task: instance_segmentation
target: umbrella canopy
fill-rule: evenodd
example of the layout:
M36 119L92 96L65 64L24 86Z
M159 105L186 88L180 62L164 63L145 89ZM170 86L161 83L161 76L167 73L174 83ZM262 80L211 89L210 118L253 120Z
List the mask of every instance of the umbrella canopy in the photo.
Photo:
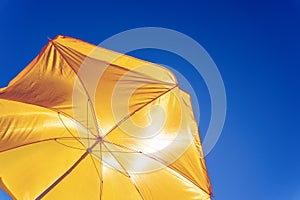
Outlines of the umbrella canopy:
M203 155L197 125L195 121L189 95L180 89L173 74L163 67L101 48L73 38L62 36L58 36L47 44L32 62L4 88L0 89L0 188L5 191L14 199L101 199L105 200L120 199L139 199L143 200L154 199L210 199L212 193Z

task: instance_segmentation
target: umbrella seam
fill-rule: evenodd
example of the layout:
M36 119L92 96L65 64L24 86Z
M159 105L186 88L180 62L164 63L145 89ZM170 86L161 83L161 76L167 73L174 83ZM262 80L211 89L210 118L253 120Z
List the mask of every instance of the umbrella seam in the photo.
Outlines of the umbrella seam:
M89 101L92 102L91 99L91 98L88 92L86 87L83 83L83 82L79 75L78 77L76 70L73 67L67 60L61 52L55 42L51 41L52 45L53 43L54 49L56 49L66 63L72 70L77 76L78 79L82 86ZM97 129L98 136L100 136L99 127L95 113L95 110L93 104L90 103L90 105L92 109L92 114L94 121L95 124Z
M187 177L181 174L174 169L172 168L168 165L167 166L165 162L164 164L164 161L159 158L155 157L154 155L150 155L141 151L138 151L134 149L127 147L124 146L110 141L103 141L120 147L121 147L121 148L130 150L135 152L138 153L142 154L149 158L154 160L155 161L159 162L159 163L164 165L169 169L180 175L182 178L188 181L201 190L209 195L211 194L208 192L200 186L195 183Z
M102 60L90 57L81 53L73 48L70 47L70 49L73 49L71 50L76 52L76 53L86 57L89 57L91 59L97 60L107 65L122 69L126 71L131 71L131 72L136 74L141 75L150 79L151 80L168 85L172 85L177 84L177 82L173 83L165 82L154 78L146 74L141 73L137 71L133 71L131 70L116 64L110 63L104 60ZM157 65L153 63L146 61L135 58L126 54L123 54L119 53L122 54L118 56L115 60L119 57L124 56L124 55L129 57L133 59L136 59L140 61L148 63L157 67L163 68L169 72L169 70L162 66ZM66 46L58 42L56 42L56 44L62 47L66 47ZM92 45L96 47L95 48L99 46ZM107 48L106 50L108 50Z
M134 111L126 116L121 120L106 133L103 137L104 138L109 135L109 134L123 123L128 119L138 112L139 111L144 108L148 105L152 103L160 98L175 88L179 86L177 85L176 85L171 88L170 88L161 94L154 98L150 101L146 103L145 104Z

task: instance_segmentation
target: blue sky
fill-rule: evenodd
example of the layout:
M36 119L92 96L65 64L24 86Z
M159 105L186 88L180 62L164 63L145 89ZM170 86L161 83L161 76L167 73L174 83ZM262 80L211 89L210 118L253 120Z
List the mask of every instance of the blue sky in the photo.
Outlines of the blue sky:
M119 1L95 2L85 1L77 3L73 1L66 2L52 1L42 3L38 1L30 1L2 0L0 4L0 86L4 86L33 59L47 42L47 37L53 38L58 34L69 35L96 44L117 33L128 29L147 26L165 27L179 31L193 38L207 50L217 65L222 76L227 91L227 117L223 132L217 144L213 150L206 158L208 168L214 193L214 200L245 200L286 199L295 200L300 199L300 150L299 143L300 139L299 94L300 81L298 77L300 72L300 0L272 1L240 1L236 0L222 1L154 1L141 2L135 1ZM132 52L132 55L154 62L167 64L184 74L191 82L193 87L197 88L197 94L201 109L200 131L206 131L210 114L210 104L207 90L201 78L193 76L193 72L181 66L189 64L171 54L155 50ZM0 191L0 199L5 199L5 195Z

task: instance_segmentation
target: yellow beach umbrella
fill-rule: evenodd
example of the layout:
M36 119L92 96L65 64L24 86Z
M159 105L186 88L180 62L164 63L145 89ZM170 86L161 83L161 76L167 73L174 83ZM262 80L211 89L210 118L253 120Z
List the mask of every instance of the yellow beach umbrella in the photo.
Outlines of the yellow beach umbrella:
M188 94L180 90L173 74L163 67L101 48L73 38L62 36L58 36L47 44L32 62L4 88L0 89L0 188L5 191L14 199L100 199L104 200L123 199L134 200L163 199L210 199L212 193L203 155L197 127Z

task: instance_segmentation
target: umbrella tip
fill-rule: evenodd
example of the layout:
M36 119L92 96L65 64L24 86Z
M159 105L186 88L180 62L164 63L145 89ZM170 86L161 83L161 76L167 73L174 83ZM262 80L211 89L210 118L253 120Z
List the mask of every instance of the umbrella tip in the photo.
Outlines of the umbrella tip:
M47 37L48 41L51 41L52 40L48 35Z

